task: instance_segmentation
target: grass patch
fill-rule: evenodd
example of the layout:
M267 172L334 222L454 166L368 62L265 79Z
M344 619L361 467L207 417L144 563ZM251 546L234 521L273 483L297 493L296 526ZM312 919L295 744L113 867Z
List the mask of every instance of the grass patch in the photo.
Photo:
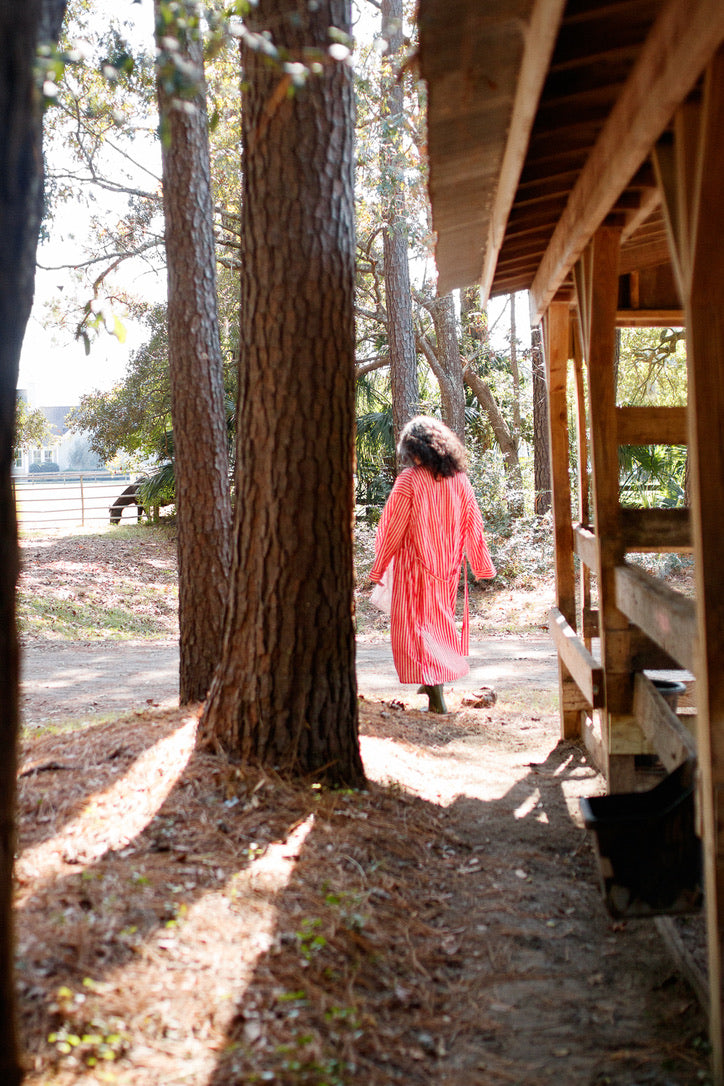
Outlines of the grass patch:
M60 736L75 732L79 732L97 726L109 724L117 720L122 713L117 709L108 712L88 713L80 717L63 717L53 721L43 720L36 722L24 722L21 727L21 734L24 739L36 740L44 736Z
M173 638L178 635L178 595L174 533L168 529L142 526L93 532L24 538L21 543L22 569L18 593L18 615L21 633L27 638L62 641L157 640Z
M21 631L27 635L59 640L84 640L91 641L151 639L168 636L166 622L159 628L158 617L118 604L109 605L104 599L95 600L90 598L66 600L49 597L25 596L21 594L19 600L19 619Z

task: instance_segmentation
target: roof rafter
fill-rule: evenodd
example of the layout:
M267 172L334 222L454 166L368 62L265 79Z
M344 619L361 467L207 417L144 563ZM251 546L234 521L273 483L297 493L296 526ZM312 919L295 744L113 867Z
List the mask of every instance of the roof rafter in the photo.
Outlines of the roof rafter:
M632 72L599 135L558 223L531 287L531 317L536 324L595 231L603 221L632 176L646 158L659 135L668 124L677 105L691 91L709 60L724 37L724 4L719 0L670 0L653 26Z
M527 30L525 45L513 106L510 127L489 222L488 234L484 244L481 274L481 293L486 297L489 292L506 225L521 172L543 84L548 70L563 12L564 0L535 0Z

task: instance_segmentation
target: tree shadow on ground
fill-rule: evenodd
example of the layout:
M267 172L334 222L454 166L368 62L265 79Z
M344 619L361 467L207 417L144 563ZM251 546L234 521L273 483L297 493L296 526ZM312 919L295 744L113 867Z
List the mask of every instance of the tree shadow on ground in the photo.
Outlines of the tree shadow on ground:
M582 828L571 816L572 798L595 777L578 748L563 742L516 780L500 799L487 802L461 795L447 810L393 789L375 786L346 813L358 821L352 840L339 826L339 811L306 838L290 881L277 900L276 936L240 1000L212 1086L268 1080L276 1082L493 1084L668 1083L674 1070L679 1084L700 1082L705 1062L700 1050L702 1013L673 969L652 927L631 925L618 933L602 911L590 851Z
M179 714L149 710L142 714L143 728L133 727L139 719L139 713L126 714L110 723L86 725L66 731L48 730L39 734L31 730L24 731L20 741L17 802L17 818L22 824L22 847L36 846L62 832L63 826L81 813L92 795L109 788L127 774L130 766L155 744L172 735L179 727Z
M284 1084L380 1084L625 1083L700 1083L706 1059L695 1045L703 1027L701 1013L670 965L650 927L631 925L617 932L601 909L589 844L572 814L576 796L596 783L578 748L559 743L542 762L527 766L496 799L460 795L447 808L412 795L400 786L374 784L362 792L324 792L249 773L215 756L194 751L165 798L124 842L94 855L76 835L77 857L20 886L19 971L24 1039L32 1058L28 1083L85 1081L90 1067L101 1062L135 1086L191 1081L217 1086L269 1081ZM117 793L115 815L94 796L86 832L98 842L93 811L115 835L118 821L130 828L144 786ZM187 727L179 714L169 716L162 741ZM140 755L158 734L156 721L137 742ZM28 778L50 804L47 780ZM57 846L67 857L67 843L59 832Z

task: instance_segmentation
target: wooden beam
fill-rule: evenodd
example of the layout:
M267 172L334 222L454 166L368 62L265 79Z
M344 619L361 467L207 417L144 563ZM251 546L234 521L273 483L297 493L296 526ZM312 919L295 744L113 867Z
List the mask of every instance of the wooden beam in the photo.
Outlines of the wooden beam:
M642 673L638 673L635 678L634 691L634 713L644 735L652 745L662 763L669 772L697 754L696 742L688 729L682 724L649 678Z
M720 437L724 428L724 202L721 197L724 181L724 47L714 59L707 74L699 116L689 107L676 117L677 155L677 194L686 206L680 221L684 295L687 318L687 348L690 436L691 506L694 544L699 648L696 668L700 781L699 794L703 825L710 1001L710 1031L713 1077L717 1086L724 1084L724 971L722 959L724 948L724 646L724 583L721 552L724 529L724 446Z
M573 351L577 455L578 513L581 523L588 524L590 517L590 486L587 420L583 355L580 328L574 322ZM591 610L591 567L582 561L578 572L579 592L578 596L579 616L578 628L582 633L586 647L591 650L591 636L590 629L586 622L586 616ZM574 536L574 548L577 543Z
M618 728L628 732L632 711L629 622L617 606L613 572L622 555L619 516L619 473L616 410L615 321L619 282L618 259L620 251L620 231L605 226L597 230L576 270L578 295L585 294L590 311L582 326L587 325L586 357L588 376L591 456L593 487L593 514L599 551L598 590L600 621L601 657L605 672L606 697L604 737L608 745L607 781L611 792L630 791L634 784L634 754L616 754L616 736Z
M582 726L582 738L585 748L590 760L597 770L605 777L607 770L607 749L601 734L592 718L587 717Z
M648 670L663 670L668 671L680 669L681 665L652 640L641 628L633 626L630 633L631 653L631 667L633 672Z
M719 0L669 0L654 24L629 77L596 142L555 230L531 288L532 324L538 324L551 299L632 176L647 156L679 105L690 92L724 37L724 4Z
M480 278L483 297L488 297L509 214L513 203L541 93L558 33L565 0L536 0L526 32L525 43L505 148L483 250L483 259Z
M600 708L605 704L603 668L587 649L574 630L557 608L552 608L549 613L549 631L560 657L565 664L570 675L585 698L587 705L591 708Z
M579 524L575 524L573 530L575 551L577 555L581 560L590 570L596 574L599 572L599 564L598 543L594 532Z
M687 413L686 407L647 406L643 407L620 407L616 408L618 444L623 445L679 444L684 445L688 442Z
M689 510L685 508L630 508L622 507L620 515L622 545L625 551L660 553L689 553L692 549L692 540Z
M616 315L616 327L629 327L638 328L661 327L666 328L683 327L685 322L683 309L659 309L655 310L633 309L618 309Z
M569 460L567 393L567 375L570 350L570 311L567 303L552 303L544 321L546 364L549 402L548 406L551 470L552 501L555 537L555 561L557 605L569 623L575 623L575 578L573 556Z
M643 191L640 205L636 213L628 218L626 225L622 232L622 246L626 243L652 214L661 202L661 194L655 183L651 188L644 189Z
M638 568L627 564L616 567L615 572L616 603L631 622L638 626L684 668L694 671L698 639L697 632L696 607L694 601L673 590L653 576Z
M569 624L574 625L576 603L569 463L567 392L567 377L570 352L570 308L567 302L552 302L543 320L544 348L548 393L549 450L551 467L551 497L555 542L554 552L557 607ZM566 664L559 655L559 693L562 738L580 738L580 711L567 707L565 696L571 677Z
M583 609L582 622L582 629L584 641L590 649L588 642L599 637L599 612L597 608L592 608L588 607Z
M621 253L620 270L622 275L638 269L660 265L670 260L670 250L666 238L663 234L659 237L637 239L628 243Z

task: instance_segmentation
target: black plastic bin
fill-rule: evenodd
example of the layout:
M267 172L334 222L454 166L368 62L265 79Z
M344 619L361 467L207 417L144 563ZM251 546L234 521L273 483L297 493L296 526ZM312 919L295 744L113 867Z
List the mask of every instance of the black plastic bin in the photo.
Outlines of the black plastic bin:
M691 759L681 765L651 790L580 799L580 806L586 827L593 831L606 909L615 918L645 917L693 912L702 907L702 870L701 843L695 832L695 761Z

